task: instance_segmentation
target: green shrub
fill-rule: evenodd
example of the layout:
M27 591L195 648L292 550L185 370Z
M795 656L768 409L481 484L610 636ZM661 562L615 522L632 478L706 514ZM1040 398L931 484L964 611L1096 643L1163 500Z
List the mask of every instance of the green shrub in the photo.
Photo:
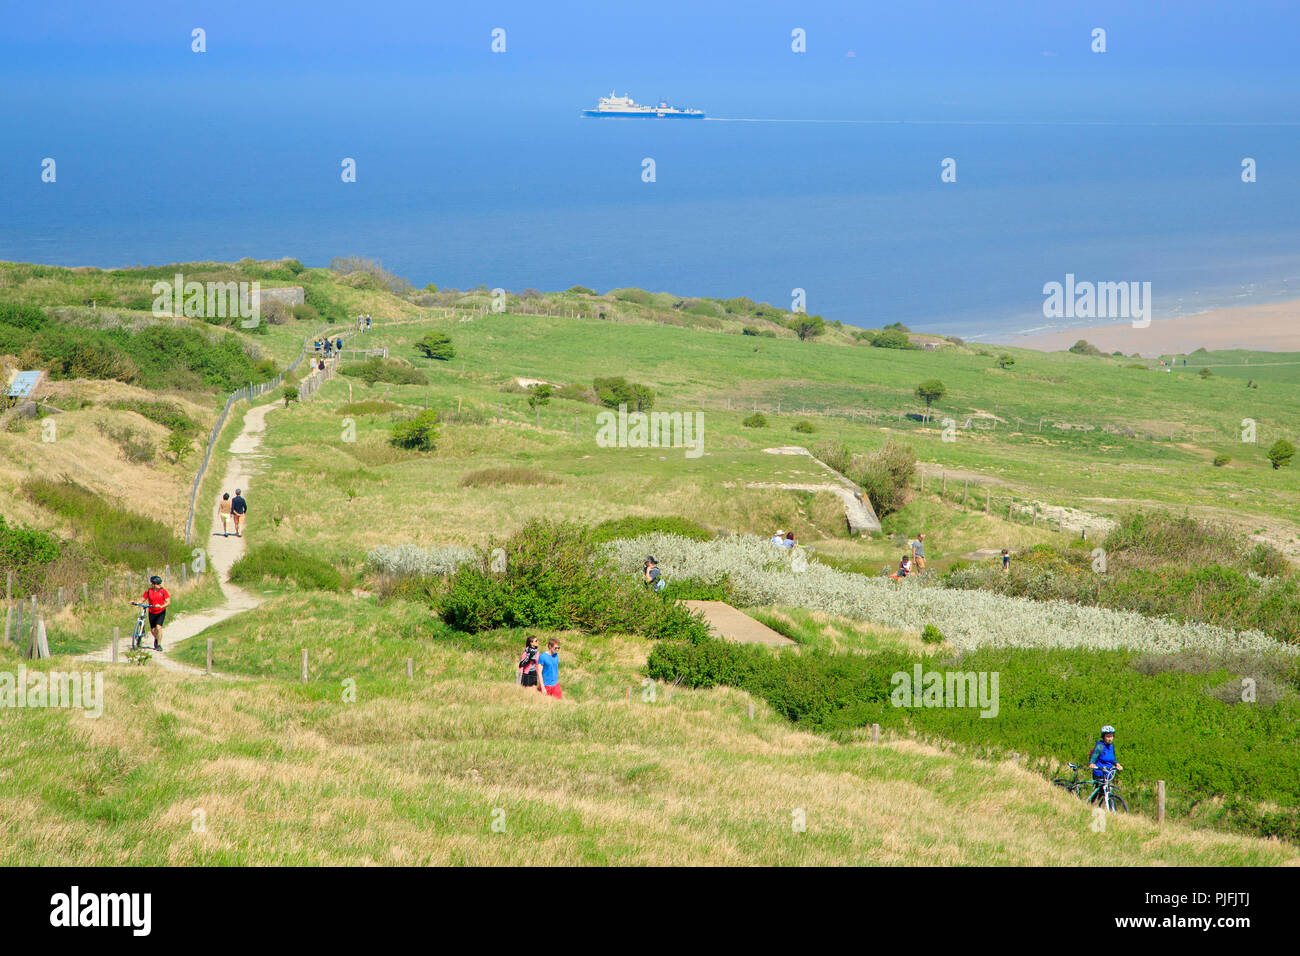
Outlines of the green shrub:
M653 638L705 639L709 631L702 621L682 605L646 589L634 579L616 577L603 554L597 548L586 528L569 523L534 520L503 542L493 541L491 546L503 548L506 558L505 573L493 573L490 554L480 554L480 561L460 566L452 576L441 606L442 620L461 631L477 632L505 627L530 627L638 634Z
M801 420L793 426L793 431L805 434L811 434L817 431L816 427L812 422L805 420Z
M556 398L587 403L592 403L597 400L592 390L585 386L573 383L557 387L553 393Z
M1288 441L1284 439L1278 439L1270 448L1267 453L1267 457L1275 470L1289 465L1295 454L1295 447Z
M184 562L190 558L190 549L162 522L129 509L128 503L108 498L65 478L57 479L39 477L26 480L20 489L27 499L67 520L75 530L77 540L102 563L121 565L136 571ZM151 506L148 500L130 502L144 509Z
M109 408L136 412L147 419L174 431L195 433L199 431L199 424L187 415L176 403L132 400L134 401L115 401L110 404Z
M998 356L997 361L998 366L1003 369L1008 369L1015 365L1015 360L1009 353L1003 353Z
M418 412L412 416L395 420L391 428L390 444L396 447L425 452L435 450L438 433L439 416L437 411L426 409Z
M846 446L840 441L833 439L829 439L819 443L811 449L813 456L817 458L833 469L841 473L846 473L850 468L852 456Z
M915 474L916 463L914 451L911 446L901 444L890 438L881 448L866 458L860 467L856 467L849 476L863 491L870 500L878 516L882 517L899 511L908 501L909 487Z
M609 295L620 301L630 302L642 305L650 305L653 300L652 294L645 290L638 288L621 288L611 290Z
M1221 467L1225 466L1231 462L1231 456L1224 454L1217 454L1213 460L1213 465L1216 467Z
M578 285L576 285L567 290L570 293L591 296L596 296L597 294L594 290Z
M895 329L887 329L874 335L870 340L870 344L874 347L908 350L915 350L921 348L912 342L906 333Z
M655 400L655 393L647 386L629 382L621 377L595 378L593 382L593 389L599 402L607 407L616 409L621 405L626 405L629 410L647 412L653 408Z
M747 336L752 336L757 337L760 333L756 327L750 326L744 326L742 330L742 335Z
M932 624L926 624L921 633L921 639L924 643L931 644L943 643L945 639L942 633Z
M343 375L360 378L371 385L381 381L390 384L428 384L428 379L422 370L392 359L384 359L376 357L359 363L345 363L341 369Z
M742 426L753 428L763 428L768 426L767 420L763 414L755 412L741 421Z
M299 589L334 591L341 590L343 586L342 576L338 569L323 560L288 547L276 544L256 545L230 567L229 580L237 584L257 585L269 578L296 585Z
M714 533L692 519L674 516L662 517L628 517L603 521L592 528L590 534L592 542L598 544L620 539L630 539L653 533L674 534L694 541L708 541L715 537Z
M445 333L434 331L430 331L420 339L416 341L414 347L427 358L439 360L449 360L455 356L456 352L450 336Z

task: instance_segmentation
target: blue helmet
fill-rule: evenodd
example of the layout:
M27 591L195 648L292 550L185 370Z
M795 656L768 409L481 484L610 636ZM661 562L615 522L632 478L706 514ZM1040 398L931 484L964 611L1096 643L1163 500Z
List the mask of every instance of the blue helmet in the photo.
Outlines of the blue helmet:
M1101 730L1101 735L1111 734L1115 734L1115 728L1110 725L1105 725Z

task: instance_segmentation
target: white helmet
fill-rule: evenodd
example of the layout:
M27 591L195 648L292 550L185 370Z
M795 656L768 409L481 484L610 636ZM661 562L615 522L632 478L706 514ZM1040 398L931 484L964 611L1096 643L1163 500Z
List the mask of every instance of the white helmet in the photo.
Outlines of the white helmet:
M1101 730L1102 735L1115 733L1115 728L1110 725L1105 725Z

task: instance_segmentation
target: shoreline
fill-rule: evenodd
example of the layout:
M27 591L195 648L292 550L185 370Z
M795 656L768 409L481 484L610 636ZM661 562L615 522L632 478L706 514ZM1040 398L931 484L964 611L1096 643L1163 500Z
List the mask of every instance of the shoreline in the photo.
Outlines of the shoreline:
M1300 298L1267 304L1221 307L1180 317L1152 320L1147 328L1135 328L1128 322L1018 334L999 334L989 343L1047 352L1066 350L1082 338L1104 352L1122 351L1125 355L1139 354L1145 358L1174 354L1187 354L1202 348L1212 351L1236 349L1283 352L1300 351Z

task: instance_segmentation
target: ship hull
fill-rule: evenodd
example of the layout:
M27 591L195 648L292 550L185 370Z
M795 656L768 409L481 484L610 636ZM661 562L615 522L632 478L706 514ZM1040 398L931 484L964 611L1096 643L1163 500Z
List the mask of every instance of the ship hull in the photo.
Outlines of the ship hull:
M632 118L688 119L704 119L706 115L702 112L695 113L646 111L622 111L590 109L583 111L583 115L591 117Z

